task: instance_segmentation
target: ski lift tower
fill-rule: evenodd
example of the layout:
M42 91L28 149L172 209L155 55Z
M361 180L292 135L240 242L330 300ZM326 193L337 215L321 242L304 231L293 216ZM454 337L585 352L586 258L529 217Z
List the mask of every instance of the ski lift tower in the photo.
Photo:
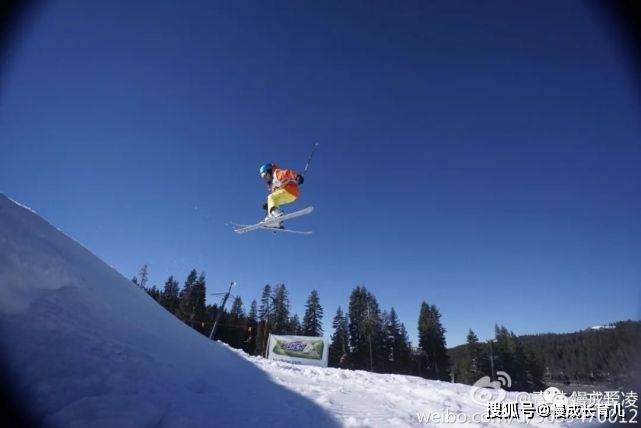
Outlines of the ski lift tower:
M228 291L225 293L223 298L219 309L217 313L216 318L209 336L209 338L213 340L216 331L226 303L230 295L232 289L236 284L233 280L230 284Z

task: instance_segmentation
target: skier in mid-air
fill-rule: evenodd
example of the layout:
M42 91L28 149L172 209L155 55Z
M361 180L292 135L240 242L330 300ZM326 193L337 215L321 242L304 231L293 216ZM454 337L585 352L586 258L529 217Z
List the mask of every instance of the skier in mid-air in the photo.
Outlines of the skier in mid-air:
M262 205L266 212L266 216L264 221L284 215L279 206L296 201L300 194L299 186L304 182L303 176L296 171L281 168L277 165L272 163L266 163L260 167L259 172L261 177L267 185L269 193L267 198L267 202ZM282 222L271 222L270 227L283 228Z
M266 212L265 218L260 222L253 224L245 224L231 223L234 227L234 232L238 234L243 234L258 230L267 230L274 233L279 232L294 234L311 235L313 232L309 230L294 230L284 227L283 222L310 214L314 209L313 205L284 214L281 210L279 206L291 203L297 200L300 194L299 186L304 183L304 176L308 171L313 155L318 146L317 142L312 149L304 169L300 173L294 170L284 169L273 163L266 163L259 168L260 175L267 185L268 193L267 202L263 204L263 208Z

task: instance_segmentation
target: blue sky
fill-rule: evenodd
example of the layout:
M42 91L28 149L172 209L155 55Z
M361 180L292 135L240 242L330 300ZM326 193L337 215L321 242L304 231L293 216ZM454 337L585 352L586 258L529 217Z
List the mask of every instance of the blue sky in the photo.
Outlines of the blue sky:
M30 206L130 278L144 262L150 265L152 282L161 285L170 273L183 280L192 266L207 273L209 292L221 291L234 279L245 304L258 297L264 284L283 282L289 287L294 310L302 316L304 300L313 287L319 291L326 314L326 331L338 304L346 306L351 288L363 283L386 309L393 305L415 341L419 305L423 299L440 307L449 345L461 344L470 326L484 339L491 337L495 323L504 324L518 334L574 330L621 319L639 318L641 260L641 113L630 63L616 32L588 3L432 2L428 4L368 2L271 2L140 2L119 6L111 2L69 3L53 1L37 10L11 50L10 61L0 76L0 191ZM313 141L321 144L296 207L315 205L315 213L290 225L316 231L312 237L258 233L237 237L227 223L259 220L265 192L257 174L258 165L271 160L287 167L302 168Z

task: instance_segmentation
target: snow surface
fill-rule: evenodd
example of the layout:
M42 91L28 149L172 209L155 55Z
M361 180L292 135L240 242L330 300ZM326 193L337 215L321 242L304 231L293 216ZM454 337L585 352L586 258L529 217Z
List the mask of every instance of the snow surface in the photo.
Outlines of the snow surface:
M292 365L249 356L200 335L168 313L143 291L80 245L31 211L0 194L0 330L3 361L22 403L41 425L71 427L153 427L268 426L306 427L323 426L419 426L417 412L483 413L484 406L472 402L469 386L430 381L415 377Z
M232 350L254 363L263 370L276 382L311 399L337 419L342 426L351 427L393 427L436 426L436 423L419 422L418 414L426 415L433 413L442 418L448 412L453 415L485 415L488 405L478 403L472 400L472 388L467 385L428 380L419 377L393 374L379 374L358 370L348 370L297 365L250 356L239 350ZM522 393L517 393L484 389L487 399L495 400L502 395L506 400L517 401ZM475 423L470 419L465 424L459 422L458 426L473 427L501 426L507 423ZM560 427L568 424L548 423L548 426ZM538 423L529 423L530 427L543 425ZM458 425L449 422L449 426Z
M596 325L589 328L591 330L595 330L610 329L614 329L615 327L615 326L610 324L608 325Z
M3 361L23 404L40 423L53 426L78 427L175 427L246 426L269 422L269 426L331 426L337 424L330 415L310 400L275 383L261 370L224 346L207 339L179 321L128 280L31 211L19 206L0 193L0 329Z

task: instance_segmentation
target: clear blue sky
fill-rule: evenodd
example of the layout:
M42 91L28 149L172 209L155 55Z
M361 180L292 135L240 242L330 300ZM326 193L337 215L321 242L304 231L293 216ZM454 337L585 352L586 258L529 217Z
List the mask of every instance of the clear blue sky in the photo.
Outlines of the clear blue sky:
M38 9L13 48L9 65L0 76L0 191L30 206L130 278L144 262L150 265L152 282L160 286L171 273L183 281L192 266L207 273L209 291L222 291L232 279L246 304L259 295L264 284L284 282L290 290L293 309L302 316L304 300L312 288L318 288L326 314L326 331L338 305L346 306L351 289L359 283L369 287L384 309L394 305L415 341L419 305L423 299L440 307L449 345L461 344L470 326L485 340L498 322L519 333L574 330L619 319L638 318L641 276L641 109L625 48L604 19L584 3L446 2L402 2L199 2L151 1L128 3L54 1ZM290 225L316 231L312 237L258 233L237 237L225 223L259 220L265 194L256 169L266 160L301 169L314 141L321 143L297 207L315 205L315 213Z

